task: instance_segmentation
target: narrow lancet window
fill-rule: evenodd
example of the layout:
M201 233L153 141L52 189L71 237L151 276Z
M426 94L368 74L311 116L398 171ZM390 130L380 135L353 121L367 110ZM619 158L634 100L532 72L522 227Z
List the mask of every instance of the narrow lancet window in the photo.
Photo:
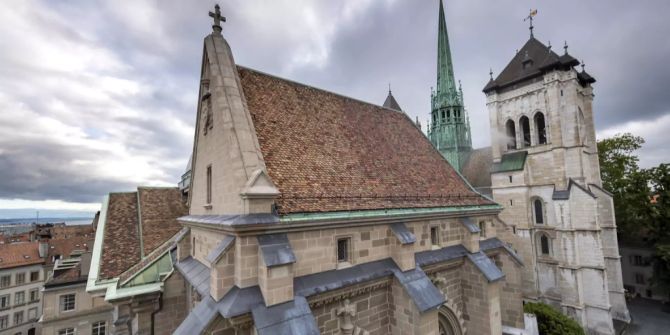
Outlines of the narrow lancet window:
M545 119L543 114L542 113L538 113L534 116L535 126L537 132L538 144L545 144L547 143L546 132Z
M516 134L515 125L514 121L510 120L508 120L506 124L507 147L508 150L511 150L516 149Z
M528 147L531 146L531 140L530 123L528 117L524 116L519 120L522 130L523 139L522 137L524 147Z
M535 199L533 202L534 211L535 223L538 224L544 224L543 209L542 201L539 199Z

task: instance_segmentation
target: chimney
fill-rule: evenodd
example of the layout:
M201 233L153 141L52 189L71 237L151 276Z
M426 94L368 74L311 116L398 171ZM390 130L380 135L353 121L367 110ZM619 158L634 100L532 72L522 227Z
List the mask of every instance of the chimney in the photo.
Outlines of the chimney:
M41 258L46 258L48 254L48 252L49 246L47 242L42 240L42 241L39 242L39 248L38 250L40 259Z

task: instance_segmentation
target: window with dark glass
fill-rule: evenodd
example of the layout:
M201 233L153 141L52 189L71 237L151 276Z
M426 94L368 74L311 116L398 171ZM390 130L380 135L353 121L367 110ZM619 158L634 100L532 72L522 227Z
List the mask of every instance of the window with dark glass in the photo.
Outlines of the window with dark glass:
M60 310L63 311L70 311L75 309L75 294L68 294L60 296Z
M515 125L514 121L510 120L508 120L506 124L507 145L507 149L510 150L516 149L516 134Z
M106 323L105 321L101 321L92 324L92 330L91 334L94 335L105 335L106 333Z
M350 239L348 238L341 238L337 240L337 252L338 262L348 262L349 260L349 253L350 255L349 249Z
M533 203L535 222L537 224L542 224L544 223L542 201L539 199L535 199Z
M30 280L31 282L38 281L39 279L39 271L34 271L30 273Z
M549 255L550 253L549 239L548 238L546 235L542 235L540 238L541 246L541 253L544 255Z
M546 144L547 142L546 133L546 129L544 116L542 113L538 113L534 116L535 126L535 127L537 131L538 140L538 144Z
M431 244L434 246L438 246L439 244L439 238L438 227L436 226L432 227L430 227L430 232Z
M20 285L25 283L25 273L17 273L16 276L16 285Z
M74 328L64 328L66 329L61 329L58 331L58 335L74 335Z
M207 181L207 189L206 200L207 204L211 204L212 196L212 169L211 165L207 166L206 179L207 177L206 183Z
M522 129L522 133L523 147L527 147L531 146L531 140L530 123L528 117L524 116L520 118L520 125Z
M482 221L479 222L480 236L485 237L486 237L486 222Z

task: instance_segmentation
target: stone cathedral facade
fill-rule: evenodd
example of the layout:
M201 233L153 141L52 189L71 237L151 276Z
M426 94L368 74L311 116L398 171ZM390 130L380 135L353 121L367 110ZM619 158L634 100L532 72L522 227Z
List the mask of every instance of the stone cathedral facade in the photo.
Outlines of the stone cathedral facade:
M178 218L184 229L173 239L175 277L184 278L188 314L173 333L177 334L413 334L420 335L517 333L525 328L521 297L521 259L509 246L513 229L497 218L503 208L470 187L402 111L364 102L236 65L220 24L223 19L217 6L212 34L205 37L192 164L192 181L189 193L189 214Z
M531 20L531 37L496 78L492 78L484 89L489 112L492 146L470 151L461 172L478 191L489 196L505 208L500 215L501 220L512 226L514 231L514 247L522 257L526 265L522 271L524 299L528 301L542 301L553 305L579 322L592 334L614 334L613 319L629 322L630 318L625 301L612 197L602 186L597 151L592 103L594 79L584 69L578 70L579 62L569 54L567 44L560 55L533 37Z

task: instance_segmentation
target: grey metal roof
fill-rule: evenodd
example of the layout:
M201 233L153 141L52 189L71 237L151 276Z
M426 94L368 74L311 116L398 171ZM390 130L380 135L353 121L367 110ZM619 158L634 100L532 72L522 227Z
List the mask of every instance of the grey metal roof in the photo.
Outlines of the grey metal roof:
M424 266L447 261L464 257L469 253L464 246L459 244L435 250L431 250L419 252L415 254L415 259L417 266Z
M307 297L316 294L326 292L348 286L392 275L393 269L398 267L390 257L386 259L360 264L344 269L326 271L294 278L294 294Z
M504 274L491 260L483 251L480 251L476 253L468 253L467 257L480 271L487 279L490 283L504 278Z
M209 283L210 285L210 269L206 266L190 256L185 259L175 264L175 266L182 275L198 292L203 297L210 297Z
M267 267L283 265L297 262L288 239L287 234L283 233L282 234L260 235L257 238L264 262Z
M404 223L394 223L390 225L392 231L401 244L405 245L406 244L411 244L416 242L416 238L414 234L410 232Z
M207 224L215 225L234 226L262 224L272 224L279 223L279 216L272 214L246 214L244 215L189 215L178 218L179 221L184 222Z
M475 223L474 223L473 219L469 217L464 217L466 218L461 218L459 221L463 224L470 233L476 233L480 232L480 230L479 226Z
M389 91L388 95L383 105L383 107L399 111L402 111L401 107L399 105L396 100L393 96L390 90Z
M184 335L201 334L210 322L212 322L218 313L216 306L216 303L209 295L200 301L173 333L173 335Z
M597 198L595 194L592 193L592 192L573 180L574 179L569 179L568 189L564 190L558 190L554 189L552 196L553 201L554 200L568 200L570 197L570 193L573 186L574 186L581 190L590 196L594 198Z
M231 235L226 235L223 240L218 243L210 252L205 259L212 264L216 263L224 253L227 250L232 246L234 241L235 241L235 237Z
M264 300L259 286L254 286L241 289L234 285L229 292L219 301L216 307L221 315L226 318L230 318L248 313L255 307L260 305L264 305Z
M293 301L288 302L268 307L261 305L252 309L252 317L254 321L254 325L259 335L291 335L295 334L308 335L316 335L320 334L316 321L310 309L306 299L304 297L296 296Z
M490 238L486 240L479 241L480 246L480 250L487 251L493 249L501 248L505 249L512 258L520 265L524 265L523 261L519 255L506 243L503 242L497 238L493 237L495 238Z
M417 266L415 269L403 272L396 268L393 273L408 294L421 313L437 307L443 304L445 301L444 297L440 291L435 286L420 267Z
M174 241L177 243L179 242L186 236L190 229L187 227L185 227L180 230L180 231L175 237Z

